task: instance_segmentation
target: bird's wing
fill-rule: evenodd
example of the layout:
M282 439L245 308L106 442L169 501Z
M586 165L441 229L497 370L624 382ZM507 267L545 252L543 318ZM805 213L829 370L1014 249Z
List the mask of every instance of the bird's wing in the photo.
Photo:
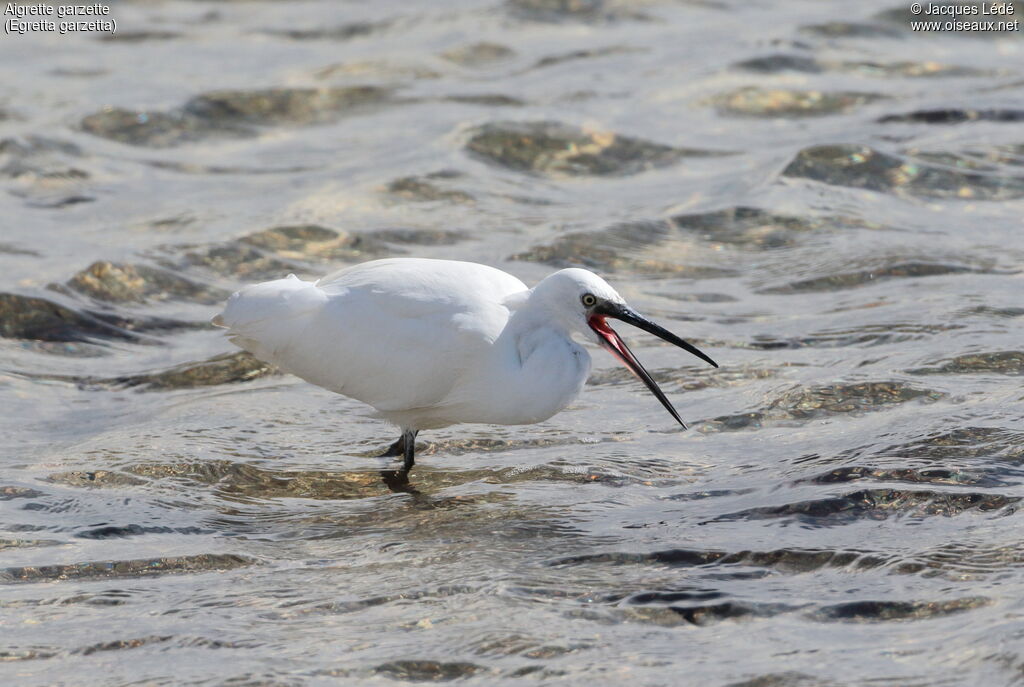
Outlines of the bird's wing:
M315 283L291 278L249 286L231 298L222 318L236 344L308 381L362 401L384 412L426 407L442 402L465 372L484 357L509 317L502 299L527 287L502 271L471 263L410 259L372 261L337 272Z

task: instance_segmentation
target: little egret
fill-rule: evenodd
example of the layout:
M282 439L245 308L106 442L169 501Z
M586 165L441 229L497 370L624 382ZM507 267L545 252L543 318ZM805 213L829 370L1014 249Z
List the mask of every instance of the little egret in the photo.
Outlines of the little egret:
M372 261L345 268L316 281L304 281L294 276L247 286L230 297L223 312L212 321L227 330L231 341L259 358L316 385L366 403L402 430L400 438L382 455L404 458L403 476L414 466L414 440L420 430L440 428L459 423L528 424L544 421L566 407L580 392L590 372L590 355L572 337L577 333L608 350L642 381L681 426L686 427L674 407L617 333L607 324L607 318L616 318L666 340L716 367L716 362L693 346L630 308L619 294L600 277L584 269L571 268L552 273L531 289L518 279L490 266L460 261L404 258Z

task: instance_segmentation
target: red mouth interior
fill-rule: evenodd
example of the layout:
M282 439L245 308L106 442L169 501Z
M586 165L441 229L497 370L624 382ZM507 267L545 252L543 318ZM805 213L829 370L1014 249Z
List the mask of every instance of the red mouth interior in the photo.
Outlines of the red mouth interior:
M633 367L633 357L625 347L617 333L607 324L605 315L594 315L589 318L588 323L593 330L599 335L605 348L615 355L631 372L636 373Z

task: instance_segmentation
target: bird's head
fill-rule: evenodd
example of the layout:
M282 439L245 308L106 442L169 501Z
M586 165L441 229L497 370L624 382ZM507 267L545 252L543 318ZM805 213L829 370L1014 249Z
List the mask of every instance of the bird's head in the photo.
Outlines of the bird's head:
M685 350L714 366L719 367L711 358L689 343L633 310L619 294L602 278L586 269L570 268L558 271L541 281L533 290L530 299L540 301L551 317L565 326L569 331L581 333L607 350L644 383L676 420L685 428L684 424L674 408L619 335L609 326L607 319L612 318L633 325Z

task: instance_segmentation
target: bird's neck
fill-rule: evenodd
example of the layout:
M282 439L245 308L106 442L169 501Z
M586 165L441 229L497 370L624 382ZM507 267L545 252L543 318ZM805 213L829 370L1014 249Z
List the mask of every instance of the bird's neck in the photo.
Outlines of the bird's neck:
M495 357L485 376L478 381L479 394L500 397L507 412L500 421L507 424L519 424L543 421L566 406L579 392L590 370L590 359L584 348L572 340L571 332L559 318L553 317L550 309L527 295L512 309L506 325L494 344L493 353Z
M502 334L500 343L513 354L521 366L542 343L554 337L572 340L571 330L558 318L553 317L550 308L541 300L531 297L531 292L526 292L526 297L521 300L514 309Z

